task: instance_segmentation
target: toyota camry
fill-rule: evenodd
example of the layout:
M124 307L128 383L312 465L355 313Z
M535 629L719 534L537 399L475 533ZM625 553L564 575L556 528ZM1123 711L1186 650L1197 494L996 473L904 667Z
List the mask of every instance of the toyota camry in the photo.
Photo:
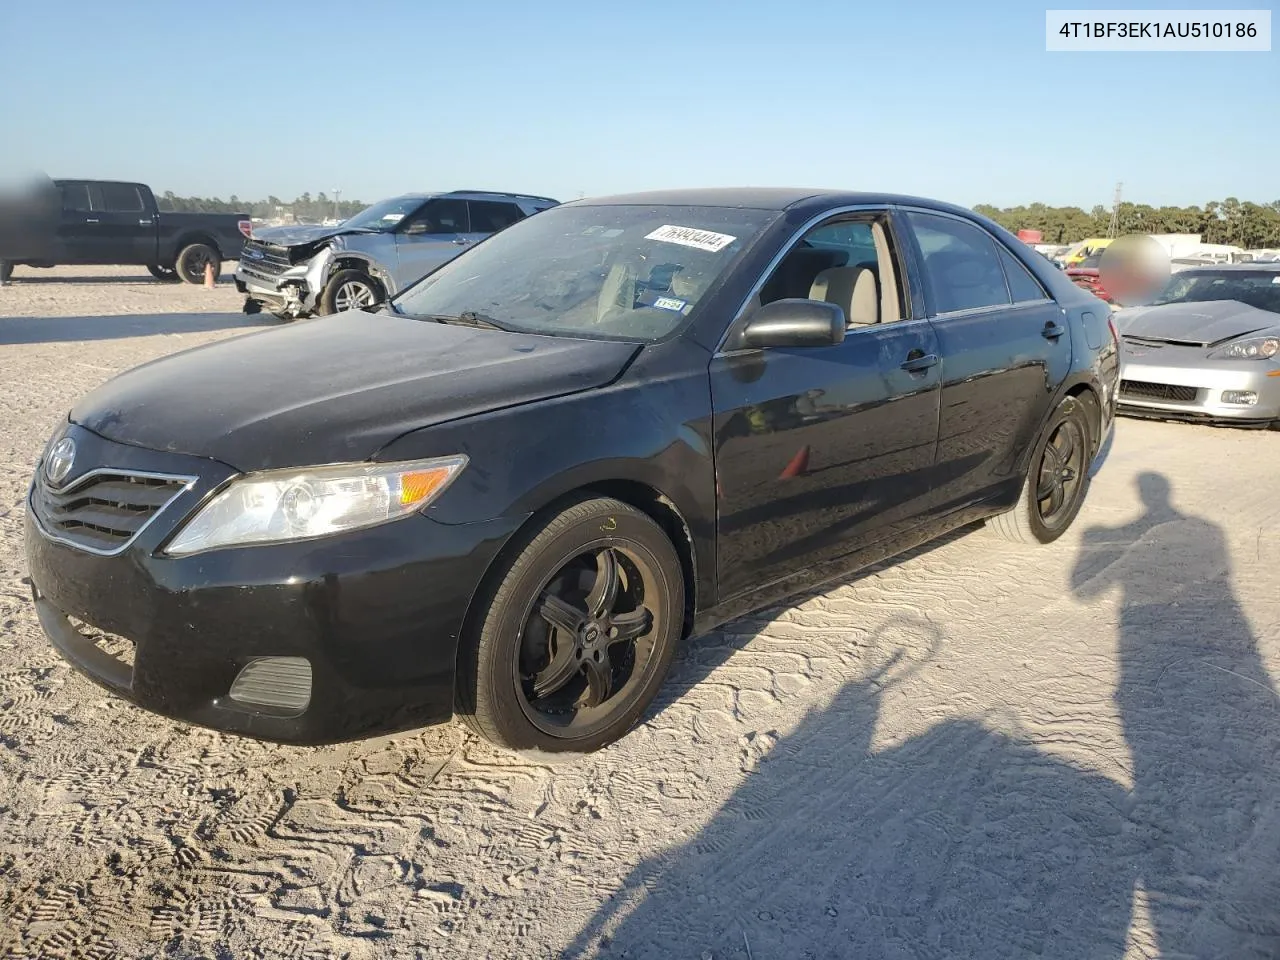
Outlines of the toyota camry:
M178 720L272 741L313 744L410 729L460 716L491 741L513 748L591 751L622 736L649 708L681 640L978 520L1008 539L1034 545L1059 538L1079 512L1113 426L1119 355L1109 309L996 224L962 207L912 197L765 188L661 192L568 202L492 235L383 303L188 350L125 372L79 400L41 453L26 502L26 547L36 609L50 641L84 674L137 705Z

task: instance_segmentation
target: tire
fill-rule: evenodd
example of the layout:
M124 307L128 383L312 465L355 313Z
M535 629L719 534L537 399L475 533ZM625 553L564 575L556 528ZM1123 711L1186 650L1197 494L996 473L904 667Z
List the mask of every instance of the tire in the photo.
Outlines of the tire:
M206 262L212 264L215 281L221 272L222 260L217 250L205 243L193 243L183 248L177 256L175 266L178 277L184 282L190 284L202 284L204 280L204 270Z
M13 262L0 260L0 285L7 285L11 279L13 270Z
M1062 536L1074 521L1084 502L1091 480L1089 474L1097 431L1089 416L1087 407L1074 397L1067 397L1060 403L1037 441L1020 498L1013 510L987 520L987 528L1004 540L1025 544L1049 544ZM1061 506L1046 511L1045 506L1053 507L1052 492L1062 492ZM1048 488L1050 496L1038 499L1035 493ZM1063 479L1063 470L1072 472L1071 479ZM1051 472L1056 475L1055 479L1048 479Z
M331 278L319 297L319 314L328 315L355 308L360 305L368 305L382 297L383 291L381 284L363 271L349 268L337 271ZM367 292L366 296L372 298L360 303L347 303L349 297L359 297L355 290L362 287Z
M473 730L492 743L511 749L538 749L549 752L584 752L598 749L624 736L645 712L663 683L683 630L685 586L680 558L661 527L644 513L615 499L591 498L573 503L517 542L506 563L487 580L461 638L457 682L457 713ZM575 631L551 624L550 615L565 623L564 614L548 609L547 598L553 594L579 617ZM608 596L606 568L612 564L612 609L604 609ZM614 639L615 630L628 634Z
M178 282L179 278L175 267L169 267L153 264L147 266L148 272L157 280L163 282Z

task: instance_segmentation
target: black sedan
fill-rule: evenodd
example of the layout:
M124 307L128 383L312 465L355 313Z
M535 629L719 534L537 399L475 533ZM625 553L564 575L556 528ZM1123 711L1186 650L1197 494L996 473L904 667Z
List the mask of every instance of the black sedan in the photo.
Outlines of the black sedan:
M775 188L648 193L566 203L493 235L383 304L200 347L136 368L108 382L75 405L40 457L26 506L26 545L37 611L49 638L80 671L141 706L176 719L273 741L314 744L412 728L461 715L486 737L510 747L589 751L621 737L649 707L681 639L980 519L1015 541L1051 543L1074 521L1113 424L1119 358L1108 309L998 225L963 208L910 197Z

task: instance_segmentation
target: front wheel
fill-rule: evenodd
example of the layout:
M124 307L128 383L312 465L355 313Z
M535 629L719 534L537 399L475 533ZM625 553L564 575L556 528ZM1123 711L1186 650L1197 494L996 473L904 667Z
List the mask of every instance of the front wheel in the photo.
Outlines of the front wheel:
M463 638L458 675L458 713L477 732L495 744L513 749L535 748L551 752L595 750L622 737L638 720L661 687L682 632L684 616L684 581L679 556L660 526L643 512L612 498L591 498L566 507L530 537L503 568Z
M356 310L372 305L378 300L382 289L379 283L362 271L354 269L343 269L335 273L323 290L319 300L320 313L327 315L350 310Z
M1090 482L1089 472L1093 456L1093 429L1085 406L1073 397L1067 397L1056 409L1037 442L1021 497L1013 510L988 520L988 528L1004 539L1020 543L1051 543L1064 534L1082 507Z
M206 267L211 267L215 281L221 270L221 257L213 247L203 243L193 243L182 249L176 260L175 269L182 281L191 284L202 284L205 279Z

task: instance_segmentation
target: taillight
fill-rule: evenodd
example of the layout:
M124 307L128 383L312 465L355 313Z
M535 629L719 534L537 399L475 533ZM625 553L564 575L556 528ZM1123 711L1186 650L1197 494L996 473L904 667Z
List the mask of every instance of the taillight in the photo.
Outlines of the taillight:
M249 238L251 237L252 229L252 220L240 220L238 223L238 228L244 237Z

